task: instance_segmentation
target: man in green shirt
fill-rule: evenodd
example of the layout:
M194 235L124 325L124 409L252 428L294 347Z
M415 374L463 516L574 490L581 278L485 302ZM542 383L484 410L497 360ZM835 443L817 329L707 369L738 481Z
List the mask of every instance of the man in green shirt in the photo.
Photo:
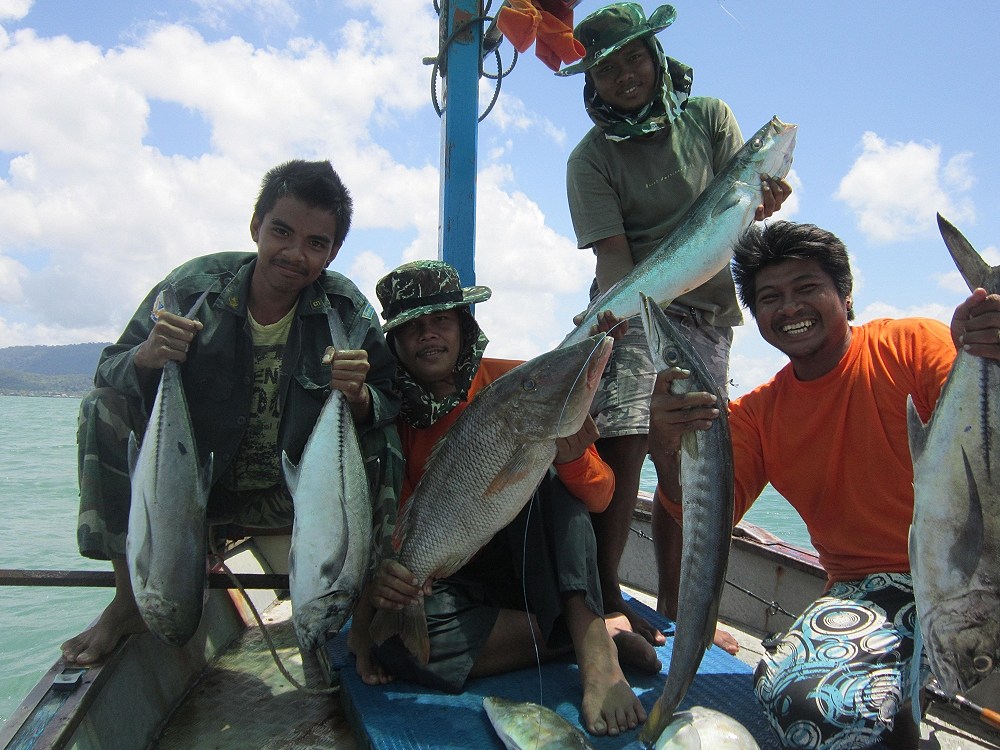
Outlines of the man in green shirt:
M117 585L114 599L91 628L62 644L63 656L71 663L91 664L107 656L123 635L146 630L135 602L124 556L131 493L127 455L128 434L143 435L165 362L179 362L201 466L213 455L207 521L251 528L289 526L293 516L292 500L281 471L281 453L297 464L329 392L338 388L348 400L375 493L374 517L384 543L392 527L403 466L394 424L399 400L391 393L395 364L372 306L350 280L327 268L341 248L351 223L352 199L330 163L295 160L278 166L265 175L249 227L257 253L219 253L198 257L179 266L149 292L118 341L104 350L95 377L96 389L82 399L79 438L81 496L77 539L83 556L112 560ZM207 297L192 319L161 309L162 291L169 287L184 311L207 290ZM350 348L330 353L329 310L340 318Z

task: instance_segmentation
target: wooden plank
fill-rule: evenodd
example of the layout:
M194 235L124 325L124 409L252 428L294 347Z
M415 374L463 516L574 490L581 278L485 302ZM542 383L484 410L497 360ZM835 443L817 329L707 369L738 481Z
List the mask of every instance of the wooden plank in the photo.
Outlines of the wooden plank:
M68 587L115 587L113 571L38 570L38 569L0 569L0 586L45 586ZM244 574L235 575L244 589L267 589L284 590L288 588L288 576L284 574ZM234 589L238 588L225 573L213 572L208 575L208 588Z

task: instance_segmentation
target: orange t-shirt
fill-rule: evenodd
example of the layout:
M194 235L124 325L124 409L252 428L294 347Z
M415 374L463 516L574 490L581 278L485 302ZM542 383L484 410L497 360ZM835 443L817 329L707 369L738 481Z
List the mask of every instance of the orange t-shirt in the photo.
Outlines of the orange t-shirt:
M897 320L881 319L853 328L849 350L835 369L816 380L798 381L789 363L768 382L731 403L729 409L734 455L735 489L735 519L740 520L768 482L795 508L804 521L830 583L858 579L875 572L909 572L907 541L913 510L913 471L908 442L907 396L911 396L922 421L928 421L957 354L948 328L938 321L910 318ZM681 508L660 495L661 504L676 517Z
M483 358L470 386L467 400L459 404L451 411L428 428L416 428L408 424L401 418L396 420L405 459L405 468L400 500L400 506L409 498L425 470L425 466L435 446L455 422L477 393L495 380L521 363L520 361ZM555 466L559 477L569 491L583 502L590 512L600 512L608 507L614 488L614 476L609 466L601 460L593 445L577 460Z

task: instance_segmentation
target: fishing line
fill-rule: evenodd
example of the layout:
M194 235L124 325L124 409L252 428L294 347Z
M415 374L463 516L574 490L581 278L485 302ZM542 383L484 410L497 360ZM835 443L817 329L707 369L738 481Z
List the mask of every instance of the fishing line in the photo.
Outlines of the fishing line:
M522 542L522 569L521 573L522 595L525 605L525 612L536 660L538 679L539 704L544 706L544 686L540 653L534 625L531 618L525 572L527 568L528 537L530 526L530 519L538 496L537 487L528 503ZM586 372L595 353L602 345L605 338L601 338L588 355L587 359L576 375L562 405L557 423L557 431L561 425L572 394L575 390L581 378ZM536 748L541 735L542 715L538 712L538 731L535 738Z
M332 694L339 691L339 685L327 688L314 688L303 685L297 681L284 665L277 651L270 633L254 603L238 578L231 570L217 549L214 537L212 537L210 547L211 556L215 559L216 563L234 584L246 602L260 630L274 662L280 672L290 684L298 690L310 694Z

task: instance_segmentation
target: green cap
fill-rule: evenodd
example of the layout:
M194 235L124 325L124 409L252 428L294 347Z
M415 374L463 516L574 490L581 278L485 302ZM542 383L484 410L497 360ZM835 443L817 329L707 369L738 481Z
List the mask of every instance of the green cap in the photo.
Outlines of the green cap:
M424 314L462 307L489 299L492 293L488 287L483 286L461 287L458 273L454 267L442 261L432 260L420 260L401 265L379 280L376 286L376 295L383 308L382 316L385 321L382 329L386 332Z
M659 32L672 24L676 18L676 10L670 5L663 5L654 10L647 21L642 6L634 2L623 2L605 6L585 17L575 28L574 37L584 45L586 53L583 59L558 71L558 76L568 76L585 71L633 41Z

